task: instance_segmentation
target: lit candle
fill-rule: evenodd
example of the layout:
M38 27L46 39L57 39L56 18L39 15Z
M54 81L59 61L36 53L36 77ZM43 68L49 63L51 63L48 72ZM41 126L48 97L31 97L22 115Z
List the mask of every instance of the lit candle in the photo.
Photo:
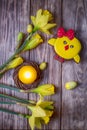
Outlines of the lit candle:
M37 78L37 73L36 69L32 66L24 66L22 67L21 67L18 73L18 77L21 82L25 84L32 84Z

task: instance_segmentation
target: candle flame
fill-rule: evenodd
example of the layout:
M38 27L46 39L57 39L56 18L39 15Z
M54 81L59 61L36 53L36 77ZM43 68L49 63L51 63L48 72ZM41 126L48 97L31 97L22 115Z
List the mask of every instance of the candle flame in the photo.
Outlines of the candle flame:
M30 72L26 72L25 75L26 78L30 78L31 77L31 73Z

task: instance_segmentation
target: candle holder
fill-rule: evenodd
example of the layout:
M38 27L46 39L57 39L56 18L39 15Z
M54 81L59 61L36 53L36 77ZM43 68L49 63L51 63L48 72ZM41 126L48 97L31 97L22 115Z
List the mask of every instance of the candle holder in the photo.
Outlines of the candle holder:
M38 64L35 62L31 61L29 62L25 62L19 66L14 70L13 77L15 83L18 88L26 90L33 88L34 88L38 85L42 78L42 73L40 69ZM18 75L18 73L21 67L23 67L24 66L30 66L34 67L37 72L37 77L35 81L33 83L29 84L25 84L20 81Z

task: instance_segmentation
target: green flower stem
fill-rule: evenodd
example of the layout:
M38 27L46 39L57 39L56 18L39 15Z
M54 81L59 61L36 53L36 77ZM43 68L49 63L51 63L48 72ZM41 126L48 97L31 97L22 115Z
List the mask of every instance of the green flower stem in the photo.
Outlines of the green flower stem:
M3 75L7 70L7 68L5 67L1 70L0 71L0 79Z
M26 93L37 93L33 91L37 89L35 87L34 89L26 90L20 90L21 92ZM37 87L38 89L38 86Z
M31 37L37 30L33 31L29 34L31 35L28 35L28 36L24 42L21 46L21 47L17 49L13 55L2 65L0 66L0 70L4 68L8 63L16 57L16 55L20 55L18 54L23 50L26 45L27 47L28 42L27 42Z
M20 90L20 92L26 93L30 93L30 90Z
M4 84L0 84L0 88L4 88L16 91L17 92L21 92L25 90L23 90L9 86ZM32 100L26 100L29 102L27 103L36 104L36 102ZM23 100L24 100L24 99L23 98Z
M15 54L18 54L24 49L25 45L26 47L28 43L27 42L31 37L33 34L33 32L31 32L29 36L28 34L28 36L20 48L16 50Z
M2 70L9 62L15 58L16 53L12 55L4 64L0 66L0 70Z
M31 104L31 101L28 100L15 97L9 96L5 94L0 94L0 97L5 98L7 98L11 100L15 101L19 103L28 104L28 105Z
M12 104L17 104L14 102L10 102L0 101L0 104L9 104L7 105Z
M21 90L17 88L12 87L4 84L0 84L0 88L4 88L16 91L17 92L21 92Z
M10 110L2 108L0 108L0 111L10 113L8 114L12 114L24 117L25 118L29 118L30 116L30 115L18 113L19 112L14 112Z

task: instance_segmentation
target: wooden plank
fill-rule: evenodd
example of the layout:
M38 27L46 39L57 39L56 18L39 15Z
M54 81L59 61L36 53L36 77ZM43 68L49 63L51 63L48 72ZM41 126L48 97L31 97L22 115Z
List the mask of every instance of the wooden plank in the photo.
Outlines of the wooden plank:
M25 32L26 31L26 27L29 22L30 10L30 1L28 0L10 0L4 0L0 1L0 10L1 8L0 15L0 29L1 33L0 38L1 36L0 49L0 64L8 59L14 52L17 42L17 40L16 40L18 32L21 31ZM1 121L0 125L0 129L27 129L27 120L17 116L10 115L6 113L3 113L3 116L0 116ZM12 80L13 71L10 71L4 75L2 82L8 84L13 84L14 86L13 78ZM28 111L25 108L14 105L8 105L10 106L5 106L5 107L19 112L25 113ZM3 93L7 93L11 95L20 97L27 98L28 96L24 94L16 93L11 91L5 90L3 90ZM23 56L26 57L26 55L29 55L29 51L28 54L27 54ZM4 107L4 105L2 106ZM0 113L1 115L1 111Z
M63 0L63 4L62 8L63 12L62 11L63 17L63 25L66 29L70 29L71 28L75 29L78 39L80 39L84 48L83 47L83 51L81 53L81 62L78 64L77 64L73 61L69 61L65 62L62 66L62 124L61 129L64 130L86 130L87 128L87 123L86 125L87 119L87 108L86 106L87 102L86 97L87 99L87 94L86 92L87 88L86 86L87 82L86 78L87 72L86 70L87 66L86 58L87 54L86 52L87 44L87 40L86 36L87 32L87 27L86 29L87 24L86 20L87 20L86 12L87 4L84 0L84 2L81 0L74 0L76 1L70 0ZM66 82L69 81L71 81L74 80L78 82L79 83L77 88L73 90L66 90L64 87Z
M67 29L71 28L75 29L77 37L81 40L83 47L84 47L81 53L81 63L77 64L73 61L68 61L62 64L57 61L53 59L54 54L55 54L52 48L52 47L47 44L48 39L56 35L57 30L56 27L53 31L53 34L55 35L49 36L41 34L44 38L44 43L35 49L31 51L24 54L22 56L28 60L32 60L37 62L38 64L44 61L48 63L48 67L46 71L44 71L44 77L41 82L41 84L44 83L51 83L55 84L56 88L57 88L56 95L51 97L47 97L48 100L54 100L55 102L55 111L54 115L49 124L49 125L43 127L44 130L86 130L87 128L87 114L86 109L87 111L87 105L86 107L87 102L86 97L87 99L86 86L87 82L86 78L87 72L87 66L86 59L87 55L86 51L87 47L87 35L86 37L87 31L86 27L87 25L87 3L86 1L78 0L66 0L37 0L39 1L33 0L1 0L0 3L0 33L1 31L0 40L0 64L1 64L7 60L13 53L15 49L17 33L21 31L25 32L27 24L30 23L30 15L35 15L37 10L40 8L45 9L47 9L52 12L55 18L56 19L54 21L58 24L57 27L61 26L61 25L65 27L65 29ZM0 112L0 129L31 129L29 128L27 120L17 116L15 116ZM27 99L31 98L32 99L38 99L37 95L33 94L28 95L24 94L24 95L3 89L0 89L0 92L7 93L14 96L22 97ZM73 90L69 91L64 88L65 83L68 81L73 81L71 80L76 80L79 84L77 88ZM14 85L14 83L12 77L13 71L9 71L0 81L1 82ZM11 109L15 111L26 113L28 112L26 109L18 106L10 105L6 106L5 104L5 108L7 108Z
M44 73L44 78L41 83L53 83L56 87L58 90L55 96L51 97L48 97L49 100L54 100L55 102L55 104L56 110L53 118L49 124L50 125L44 126L43 125L43 129L46 130L60 130L60 113L61 99L61 95L60 97L61 91L61 63L58 62L53 59L54 54L55 54L52 47L47 44L48 39L54 36L46 36L45 34L43 35L44 39L44 43L34 50L30 52L30 58L31 60L35 60L36 62L40 63L44 61L48 63L48 67L46 71ZM60 22L61 24L61 19L58 17L61 17L61 1L59 0L60 1L53 0L55 1L51 0L50 1L45 0L41 0L35 1L37 0L31 0L31 13L34 14L35 14L37 10L41 8L43 9L47 9L52 12L55 18L55 22L57 22L59 27ZM57 31L54 31L54 35L56 32ZM55 4L55 2L56 3L56 7ZM33 98L35 98L34 95Z
M30 1L28 0L24 1L24 0L15 1L17 0L2 0L0 6L1 4L1 15L0 26L2 34L1 41L1 47L2 47L0 52L1 56L1 64L13 54L16 44L16 37L18 32L21 31L25 32L25 28L29 21L30 11ZM45 38L44 39L46 40L44 44L36 49L30 52L30 56L29 57L29 52L23 55L26 59L33 60L39 63L45 61L49 63L47 71L44 72L44 78L42 82L40 83L54 83L55 85L58 89L58 94L57 94L51 98L49 96L48 98L49 100L53 100L55 101L56 111L54 117L48 126L43 126L43 129L58 129L60 130L60 111L61 101L60 103L61 97L60 98L61 90L61 64L54 60L53 59L54 51L53 53L52 47L48 46L47 42L48 38L51 38L48 36L44 35ZM0 112L1 116L0 117L2 120L2 113L3 115L3 119L1 124L0 125L0 129L30 129L28 126L26 119L20 118L22 117L15 116ZM55 21L57 21L58 19L58 24L62 23L61 22L61 20L59 20L59 17L56 18L57 14L56 15L56 11L58 12L58 16L61 14L61 1L59 0L57 3L56 8L54 8L55 4L56 1L38 0L38 2L34 0L32 0L31 3L31 13L32 15L36 13L37 9L41 8L45 9L49 8L49 9L55 16ZM15 85L14 84L12 77L12 75L13 71L9 71L11 72L6 73L2 80L4 82L2 83L11 84ZM4 107L9 108L15 111L27 112L26 109L17 106L11 105L7 106ZM12 92L7 90L3 90L3 92L5 92L11 95L16 96L27 98L27 95L20 95L22 94ZM38 97L35 95L31 95L33 94L29 95L29 98L35 99ZM55 74L57 78L58 77L56 81ZM54 65L56 69L53 68ZM5 30L3 29L6 28ZM3 39L4 37L4 41ZM3 50L4 48L4 52ZM57 117L58 115L58 119Z

